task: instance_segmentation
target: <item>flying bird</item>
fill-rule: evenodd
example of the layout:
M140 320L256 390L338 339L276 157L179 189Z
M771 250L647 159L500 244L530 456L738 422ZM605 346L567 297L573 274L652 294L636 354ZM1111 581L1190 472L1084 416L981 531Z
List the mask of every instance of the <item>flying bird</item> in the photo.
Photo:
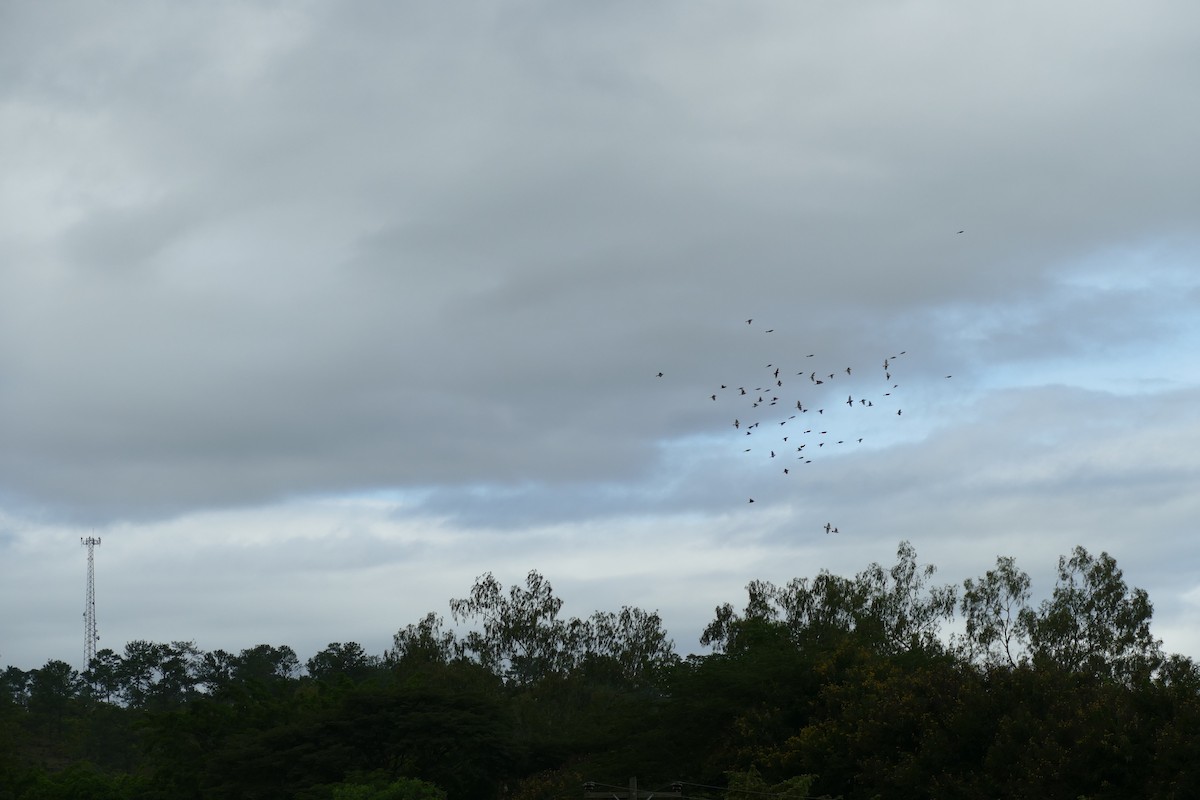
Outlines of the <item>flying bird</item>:
M744 386L733 387L728 384L717 382L721 389L736 388L740 396L749 396L752 407L765 411L765 406L775 406L794 402L796 413L784 419L782 414L774 419L781 427L800 414L813 410L804 406L802 399L787 401L773 393L782 389L781 375L787 365L766 364L766 370L773 378L775 386L757 387L752 388ZM860 443L865 441L863 437L856 437L852 431L831 430L822 432L817 446L822 450L826 443L843 444L856 441ZM890 371L897 359L907 351L901 350L895 355L888 355L882 359L882 366L891 389L897 389L899 384L891 384L892 375ZM781 436L782 442L796 448L796 460L811 464L814 459L805 457L804 452L806 446L803 442L798 445L790 443L790 436ZM770 418L742 426L739 417L731 421L737 432L744 428L745 435L749 435L764 422ZM815 370L809 370L809 380L814 385L822 385L835 379L839 371L827 374L821 379L817 379ZM861 396L856 402L851 392L844 403L852 408L857 404L863 407L873 407L873 401ZM822 420L829 428L838 422L836 408L833 408L829 421ZM825 525L826 533L838 533L838 528L829 523ZM850 377L853 373L853 366L846 366L840 371ZM780 453L767 447L768 456L773 459ZM844 438L824 440L826 434L840 435ZM718 400L718 393L710 393L710 400ZM783 473L790 476L790 467L782 467ZM747 503L756 503L755 497L748 496ZM748 318L745 323L752 325L755 318ZM805 373L801 370L794 374L802 378ZM815 357L815 353L803 354L807 358ZM804 430L805 434L817 433L811 429ZM657 377L664 377L666 372L658 372ZM897 408L897 416L902 416L903 411ZM823 415L825 410L819 407L818 414ZM777 330L773 328L763 332L772 333ZM884 397L892 395L890 391L884 393ZM749 453L752 448L745 448L744 452ZM953 377L948 374L945 378Z

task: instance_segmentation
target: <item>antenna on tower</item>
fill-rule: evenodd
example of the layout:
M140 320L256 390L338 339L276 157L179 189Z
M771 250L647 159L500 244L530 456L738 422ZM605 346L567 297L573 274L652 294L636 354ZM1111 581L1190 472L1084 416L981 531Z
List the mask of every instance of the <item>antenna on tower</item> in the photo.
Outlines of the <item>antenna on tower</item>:
M95 603L94 570L94 547L101 544L101 538L89 536L81 539L81 544L87 547L88 555L88 563L84 620L84 635L85 669L89 669L92 661L96 654L96 644L99 638L97 630Z

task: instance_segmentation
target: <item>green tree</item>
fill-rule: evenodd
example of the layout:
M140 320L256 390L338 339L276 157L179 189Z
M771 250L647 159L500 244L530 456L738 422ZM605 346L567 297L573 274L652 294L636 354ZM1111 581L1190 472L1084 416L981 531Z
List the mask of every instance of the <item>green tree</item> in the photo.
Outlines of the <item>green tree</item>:
M1139 588L1129 589L1114 559L1106 553L1094 558L1082 546L1077 546L1070 557L1059 557L1057 582L1051 598L1043 602L1035 615L1027 615L1031 650L1035 663L1126 682L1148 679L1162 662L1161 642L1152 637L1150 626L1153 609L1147 593Z
M764 797L781 798L792 798L803 800L810 798L815 775L800 775L775 783L768 783L757 768L752 767L748 770L730 771L727 775L727 788L725 792L725 800L757 800Z
M424 665L445 665L457 656L461 649L453 633L443 629L444 622L442 617L430 612L416 624L410 624L393 635L393 648L386 654L385 659L389 664L409 666Z
M379 657L369 655L357 642L339 643L334 642L316 654L306 662L306 668L309 675L317 680L328 681L343 679L352 682L359 682L368 678L380 668L382 662Z
M24 708L28 702L31 673L9 665L0 675L0 701L7 699L14 705Z
M60 736L64 733L65 720L73 706L73 701L79 697L85 686L79 673L66 662L51 659L42 668L33 670L30 675L28 708L32 718L42 728L53 735Z
M277 647L265 644L260 644L243 650L238 655L230 660L232 669L231 679L242 682L257 682L266 684L293 679L298 674L301 664L294 650L286 645Z
M623 681L635 685L641 685L657 676L664 669L678 661L673 640L668 635L657 612L647 612L639 608L626 606L619 612L595 612L588 621L584 660L594 670L598 667L611 666L616 676Z
M40 772L29 779L21 789L19 796L22 800L124 800L135 797L144 797L147 785L145 780L136 776L108 773L87 762L75 762L57 770Z
M97 679L106 693L116 688L116 694L129 706L137 708L177 706L193 696L199 681L198 674L201 653L192 642L157 643L141 640L126 643L123 656L118 656L109 650L101 651L93 661L91 675Z
M388 781L384 778L368 783L347 782L333 786L330 800L446 800L446 793L435 785L415 778L400 778Z
M104 648L96 653L83 674L85 680L91 688L94 697L107 702L111 702L122 694L122 657L109 648Z
M477 579L468 597L450 601L451 611L456 622L478 621L480 628L469 632L462 642L463 653L514 685L527 685L552 674L560 674L574 667L584 652L589 634L586 624L577 619L561 620L558 615L564 602L553 593L552 585L535 570L528 572L525 587L512 586L506 595L501 585L490 572Z
M1028 574L1018 570L1013 557L998 557L995 568L979 578L966 580L960 607L965 619L965 633L960 640L960 650L967 659L988 667L1005 666L1012 668L1027 661L1030 630L1033 617L1029 604L1031 582Z
M916 650L937 651L941 649L939 634L941 621L952 619L956 603L956 588L950 585L926 588L928 580L936 573L936 567L932 565L918 566L915 547L903 540L897 549L897 563L887 571L875 562L855 578L855 596L861 599L860 610L856 617L856 629L868 629L884 653L898 653Z
M238 666L238 657L222 649L203 653L198 660L196 667L197 685L203 687L209 694L217 694L231 686Z
M795 578L782 588L760 580L748 584L748 600L744 615L739 616L728 603L717 608L715 618L704 631L700 642L722 652L736 648L743 621L782 621L799 647L814 648L833 646L849 635L882 653L898 653L918 650L934 652L941 650L940 623L953 617L957 593L953 586L928 587L928 581L937 570L933 565L918 566L915 548L905 540L897 548L897 563L888 570L874 562L851 580L822 570L814 579Z

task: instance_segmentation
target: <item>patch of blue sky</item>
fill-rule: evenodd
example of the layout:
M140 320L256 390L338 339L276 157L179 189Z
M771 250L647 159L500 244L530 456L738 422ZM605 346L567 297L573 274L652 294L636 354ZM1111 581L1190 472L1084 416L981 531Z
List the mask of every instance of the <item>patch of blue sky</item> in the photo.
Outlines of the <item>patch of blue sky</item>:
M1065 270L1048 291L1010 303L955 305L934 312L940 327L956 332L949 346L956 357L970 366L973 382L978 390L1062 385L1121 395L1138 395L1194 386L1200 381L1200 361L1192 355L1200 349L1200 314L1196 313L1200 292L1200 276L1173 261L1169 263L1145 255L1116 253L1109 259L1077 265Z
M1157 321L1165 328L1159 335L1144 336L1126 345L1098 347L1095 353L1081 352L1074 348L1052 348L1040 353L1025 352L1007 359L993 358L982 368L975 371L973 379L980 390L1060 385L1119 395L1139 395L1157 393L1200 385L1200 360L1194 358L1200 347L1200 315L1180 309L1164 308Z

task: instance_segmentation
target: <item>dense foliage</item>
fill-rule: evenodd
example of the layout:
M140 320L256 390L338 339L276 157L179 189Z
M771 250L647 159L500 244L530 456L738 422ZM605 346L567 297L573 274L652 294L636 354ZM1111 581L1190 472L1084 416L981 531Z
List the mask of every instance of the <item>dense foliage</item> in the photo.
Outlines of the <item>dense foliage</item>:
M301 800L542 800L583 797L586 780L619 788L635 775L644 789L674 787L686 797L1200 798L1200 670L1187 658L1165 655L1150 632L1152 607L1144 591L1127 587L1113 558L1079 549L1061 559L1054 593L1034 608L1028 578L1010 557L960 587L930 585L934 568L918 566L914 549L903 542L891 569L873 564L852 578L823 573L780 586L753 581L744 608L722 605L702 637L712 654L679 658L657 615L633 608L565 620L550 584L536 571L507 591L488 573L450 607L461 638L434 613L396 632L392 649L376 657L354 643L332 643L302 664L291 647L262 645L236 653L200 651L192 642L129 642L122 652L102 650L82 674L60 660L29 671L8 667L0 676L0 800L159 798L297 798ZM960 634L942 633L958 612Z

